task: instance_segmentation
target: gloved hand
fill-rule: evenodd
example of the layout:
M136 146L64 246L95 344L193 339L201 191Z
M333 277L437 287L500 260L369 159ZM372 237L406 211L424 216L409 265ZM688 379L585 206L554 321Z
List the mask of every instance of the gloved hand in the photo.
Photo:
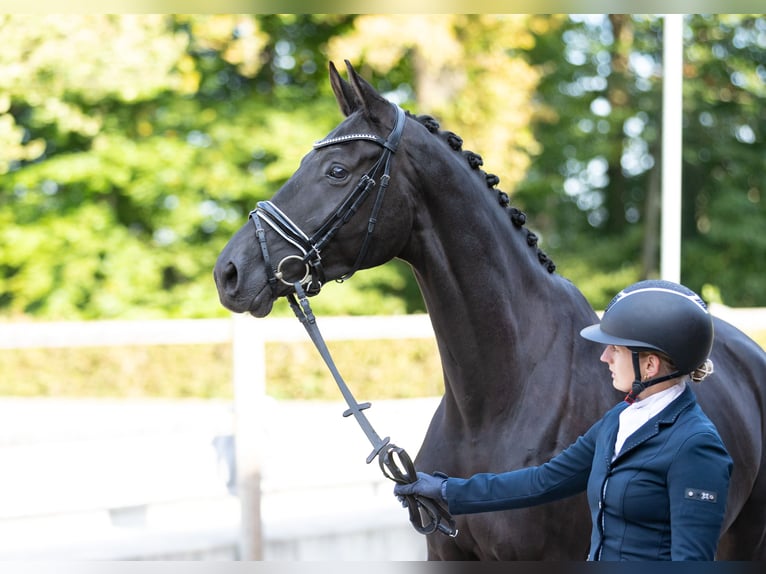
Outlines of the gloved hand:
M394 488L394 494L401 500L403 496L413 495L417 495L432 499L441 502L447 502L442 495L442 486L448 477L441 473L430 474L422 472L417 472L417 480L411 483L403 484L396 484Z

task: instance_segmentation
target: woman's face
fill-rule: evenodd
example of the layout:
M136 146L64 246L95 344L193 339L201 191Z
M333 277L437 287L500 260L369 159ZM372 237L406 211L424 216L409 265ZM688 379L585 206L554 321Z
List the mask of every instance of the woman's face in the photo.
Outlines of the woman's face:
M609 367L612 377L613 386L618 390L627 393L631 391L634 378L634 372L632 360L632 353L627 347L612 345L607 345L601 355L600 360L606 363Z

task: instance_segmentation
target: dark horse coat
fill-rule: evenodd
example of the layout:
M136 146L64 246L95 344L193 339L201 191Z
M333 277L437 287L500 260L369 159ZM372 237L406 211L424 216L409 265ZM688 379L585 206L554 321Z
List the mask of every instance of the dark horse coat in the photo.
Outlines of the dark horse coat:
M602 348L579 337L580 330L599 319L579 290L556 272L551 260L536 247L536 237L524 226L524 215L509 204L508 196L496 188L498 178L481 170L481 157L462 148L462 138L440 129L432 117L407 115L396 150L388 149L389 178L363 178L385 153L381 143L392 133L400 116L395 106L383 98L348 65L349 82L330 65L330 81L345 120L303 158L298 169L270 201L304 233L289 238L268 225L259 231L250 220L234 235L219 255L214 274L221 302L229 310L267 316L275 299L293 291L289 282L269 281L280 262L302 260L307 249L299 250L295 242L322 230L361 183L372 191L366 201L360 200L329 241L322 242L321 259L314 257L311 270L330 280L398 258L409 263L421 290L434 329L443 369L445 391L416 459L418 470L466 477L479 472L498 472L544 463L570 445L621 398L611 391L604 365L597 360ZM745 560L766 559L766 482L764 438L766 431L766 353L733 326L715 320L716 341L711 355L717 370L697 392L700 405L715 423L734 461L718 558ZM430 559L581 560L587 553L591 520L584 495L536 507L457 517L460 534L454 539L437 533L427 536ZM266 265L263 248L268 247L269 261Z

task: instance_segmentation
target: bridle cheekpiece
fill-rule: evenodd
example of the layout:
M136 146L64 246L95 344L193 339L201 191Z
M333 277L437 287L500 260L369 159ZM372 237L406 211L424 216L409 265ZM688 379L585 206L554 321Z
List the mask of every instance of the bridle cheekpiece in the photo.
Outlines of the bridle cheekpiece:
M325 281L321 255L323 249L356 212L376 185L378 189L368 222L367 231L354 264L338 281L343 281L349 278L360 268L367 253L386 189L390 179L391 157L397 150L405 124L405 113L400 107L392 104L396 111L396 123L386 139L372 133L353 133L325 139L317 142L313 146L314 150L361 140L370 141L382 147L382 152L375 164L362 176L354 189L326 219L310 237L278 207L270 201L258 202L255 209L250 212L249 219L253 221L257 238L263 257L272 294L276 299L278 282L293 287L296 282L303 286L307 295L317 295ZM272 265L263 224L267 225L281 237L296 248L301 253L285 256L276 266ZM303 276L287 277L287 267L292 260L303 266ZM375 178L381 173L378 185Z

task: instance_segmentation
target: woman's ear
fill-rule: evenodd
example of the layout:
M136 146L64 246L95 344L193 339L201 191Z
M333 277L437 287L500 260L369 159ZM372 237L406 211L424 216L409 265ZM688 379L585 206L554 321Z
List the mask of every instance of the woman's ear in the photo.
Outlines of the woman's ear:
M659 375L660 373L662 363L660 358L658 355L651 353L647 353L645 356L645 362L644 366L645 374L648 378L653 378Z

